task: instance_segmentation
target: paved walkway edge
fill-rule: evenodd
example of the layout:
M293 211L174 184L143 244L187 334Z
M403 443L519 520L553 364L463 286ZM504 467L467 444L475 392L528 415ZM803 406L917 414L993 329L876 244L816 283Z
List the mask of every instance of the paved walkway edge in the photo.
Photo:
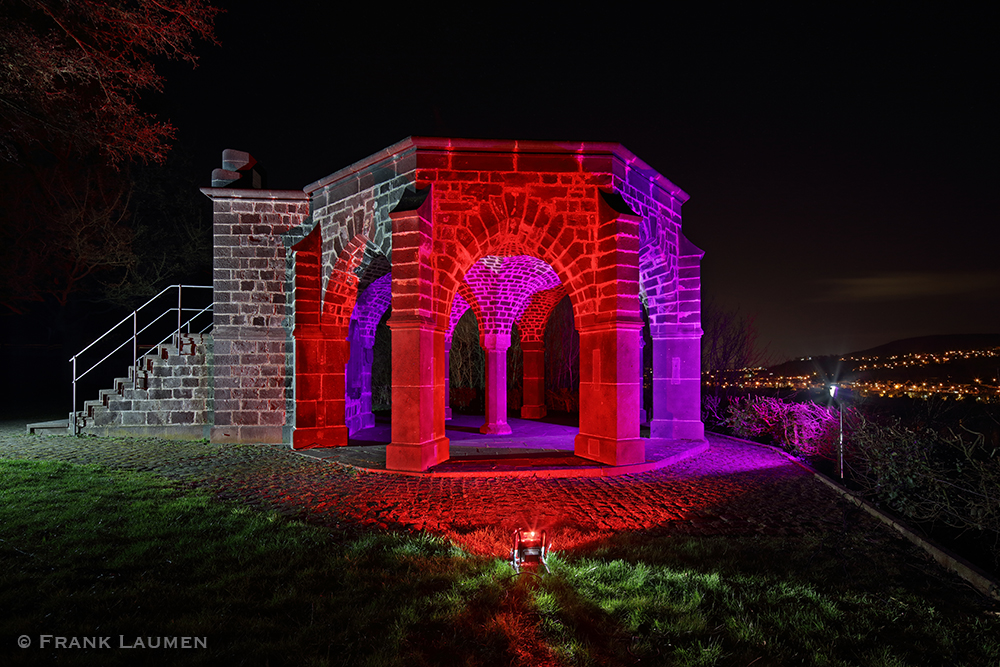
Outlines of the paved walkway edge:
M378 468L369 468L336 461L337 465L354 468L369 473L437 478L454 477L525 477L548 478L591 477L609 477L643 473L659 469L705 452L710 448L708 441L691 441L691 445L683 450L659 460L637 464L620 466L547 468L525 468L513 470L447 471L429 471L423 472L390 470Z
M1000 582L995 580L987 573L965 559L926 539L873 506L850 490L814 471L814 475L822 482L878 519L897 530L910 541L924 549L944 568L957 574L984 595L1000 601Z
M988 573L965 559L921 536L908 527L872 505L854 492L820 473L783 450L772 446L714 433L714 436L770 448L784 456L812 474L821 482L874 517L895 529L911 542L925 550L941 566L961 577L984 595L1000 601L1000 583Z

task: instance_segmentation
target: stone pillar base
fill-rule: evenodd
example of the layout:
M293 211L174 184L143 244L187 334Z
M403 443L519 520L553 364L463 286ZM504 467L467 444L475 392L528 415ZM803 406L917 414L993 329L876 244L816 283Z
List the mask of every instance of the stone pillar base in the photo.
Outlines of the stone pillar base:
M689 334L684 336L653 338L653 404L651 426L651 438L685 440L704 440L704 426L701 419L700 335Z
M490 423L485 424L480 427L480 431L482 434L493 435L508 435L512 433L512 430L507 422L501 422L503 423L488 424Z
M292 442L293 449L302 449L347 446L349 434L348 426L329 426L323 427L297 428L293 431Z
M603 323L580 332L580 432L575 441L574 450L577 456L611 465L631 465L645 462L645 445L640 433L638 420L642 394L639 338L642 321L622 319Z
M521 418L526 419L539 419L544 418L547 414L547 410L545 405L523 405L521 409Z
M663 419L653 419L650 423L651 430L650 434L651 438L686 440L705 440L704 424L699 420Z
M576 456L603 463L616 466L637 464L645 462L645 444L641 438L632 439L616 440L581 433L576 436L574 444L574 452Z
M404 444L390 443L386 449L386 468L392 470L422 472L435 465L449 459L449 440L446 436L436 440L418 444Z
M388 469L404 471L422 471L449 458L449 441L445 434L444 407L444 334L418 318L408 318L395 311L388 322L392 333L392 408L391 441L386 450L386 464Z

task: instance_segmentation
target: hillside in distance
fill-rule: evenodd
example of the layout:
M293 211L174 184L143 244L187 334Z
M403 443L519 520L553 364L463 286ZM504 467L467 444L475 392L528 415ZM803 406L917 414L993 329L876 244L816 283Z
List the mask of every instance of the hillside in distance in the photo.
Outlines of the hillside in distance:
M825 356L792 360L767 369L767 373L771 378L810 377L812 382L835 381L853 385L857 388L882 393L887 385L902 384L898 389L906 390L906 386L934 385L940 393L968 393L971 387L986 385L996 387L1000 382L1000 333L928 336L898 340L874 348L837 356Z
M1000 347L1000 333L995 334L971 334L937 335L908 338L895 341L869 349L848 354L842 357L885 356L911 354L943 354L951 351L995 349Z

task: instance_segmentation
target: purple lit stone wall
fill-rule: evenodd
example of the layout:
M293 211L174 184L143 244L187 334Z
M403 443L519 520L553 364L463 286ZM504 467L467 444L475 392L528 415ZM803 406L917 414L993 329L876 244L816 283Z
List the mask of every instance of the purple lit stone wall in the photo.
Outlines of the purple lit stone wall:
M372 368L375 331L391 300L391 276L386 274L372 282L357 299L349 330L350 354L346 372L346 397L345 416L349 434L374 425L374 415L372 411Z

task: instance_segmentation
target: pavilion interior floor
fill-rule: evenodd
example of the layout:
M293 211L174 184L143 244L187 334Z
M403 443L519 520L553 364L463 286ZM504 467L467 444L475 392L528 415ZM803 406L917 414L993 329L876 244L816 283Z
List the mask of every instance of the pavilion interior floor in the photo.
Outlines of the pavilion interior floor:
M574 455L574 440L579 431L572 418L557 414L538 421L508 417L512 433L502 436L481 434L479 428L485 422L482 415L455 414L445 425L445 434L449 439L449 459L426 472L413 474L453 476L476 476L505 475L558 477L579 476L606 476L644 472L662 467L707 450L705 441L665 441L646 439L646 462L642 464L614 467L588 460ZM391 440L391 423L386 419L377 417L375 426L357 432L351 436L348 446L300 450L300 454L374 472L394 472L386 470L386 446Z

